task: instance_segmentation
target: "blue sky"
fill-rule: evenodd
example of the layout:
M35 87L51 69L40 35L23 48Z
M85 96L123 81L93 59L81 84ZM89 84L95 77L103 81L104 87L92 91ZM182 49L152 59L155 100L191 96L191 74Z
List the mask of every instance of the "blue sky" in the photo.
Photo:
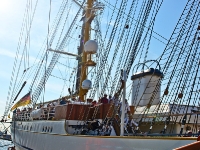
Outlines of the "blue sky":
M8 92L10 81L13 65L19 39L20 31L22 24L25 7L27 0L22 0L18 1L8 0L5 1L1 0L0 11L0 71L0 96L1 94L0 103L0 115L2 115L4 111L7 99ZM154 30L156 32L168 39L169 38L186 3L186 0L165 0L159 14L158 14ZM47 28L47 21L43 21L48 19L48 12L49 4L46 4L46 0L38 3L37 14L36 12L35 18L36 24L34 24L35 33L34 38L35 36L35 41L34 45L36 49L41 47L37 44L41 42L37 40L40 37L45 37ZM56 11L56 10L61 2L61 0L52 0L52 12ZM56 93L57 86L53 83L51 83L52 85L48 87L50 91L55 91L55 93L51 92L51 97L56 98L52 96ZM155 46L155 49L162 51L165 45L161 44ZM156 54L152 54L153 57ZM165 42L167 41L162 40ZM34 55L33 58L34 60Z
M0 10L0 46L0 63L0 69L2 70L0 73L0 85L1 83L0 89L1 93L0 104L0 114L2 117L2 115L4 111L7 99L8 91L11 78L11 75L16 52L20 35L24 13L26 6L27 0L15 1L9 0L7 1L1 1ZM46 36L47 26L47 22L42 21L48 19L48 15L49 5L44 2L39 1L37 9L34 20L36 24L33 24L33 27L37 32L32 36L36 37L34 41L34 45L35 49L39 49L40 48L40 44L39 37L44 37ZM52 13L55 9L59 8L58 6L61 1L52 1L52 5L54 5L53 9L52 7ZM36 56L35 57L34 55L30 57L30 61L34 60ZM35 1L33 1L34 5Z

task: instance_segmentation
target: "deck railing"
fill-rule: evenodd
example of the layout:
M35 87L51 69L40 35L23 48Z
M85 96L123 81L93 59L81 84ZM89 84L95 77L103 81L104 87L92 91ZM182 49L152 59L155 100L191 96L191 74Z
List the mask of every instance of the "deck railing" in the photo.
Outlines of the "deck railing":
M37 118L35 118L31 117L31 112L25 111L20 112L16 113L13 113L13 115L12 120L19 121L24 121L39 120L52 120L52 119L55 115L55 107L50 107L46 108L39 108L42 109L42 114Z

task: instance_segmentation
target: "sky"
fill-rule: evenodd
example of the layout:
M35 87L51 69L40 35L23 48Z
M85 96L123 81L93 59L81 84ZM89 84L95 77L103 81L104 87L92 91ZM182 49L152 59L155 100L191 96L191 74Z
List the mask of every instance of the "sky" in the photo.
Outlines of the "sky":
M1 0L0 11L0 46L0 71L1 69L0 76L0 89L1 93L0 104L0 113L1 117L4 112L7 99L8 92L11 78L11 75L13 68L15 56L17 49L23 20L25 8L26 8L27 0L15 1L11 0L5 1ZM36 22L34 25L34 29L36 30L34 37L36 37L34 41L34 47L37 49L41 48L39 43L40 43L37 39L42 36L44 37L46 36L47 26L47 22L45 23L42 21L48 19L49 5L41 1L42 2L39 1L37 6L38 6L35 16L36 16L34 21ZM61 1L53 0L52 1L52 5L53 5L55 9L60 7L58 7ZM28 59L30 59L30 61L34 61L36 56L32 56ZM35 0L34 2L33 0L33 6L34 4ZM52 8L52 13L54 10L54 9L53 10ZM15 68L16 70L19 68Z
M22 0L18 1L10 0L0 0L1 3L0 8L0 96L1 94L0 101L0 115L2 116L4 112L9 88L13 66L16 51L18 45L23 18L26 2L29 0ZM154 31L160 34L164 37L168 39L169 38L186 3L186 0L164 0L163 5L161 8L160 12L157 17L157 22L155 25ZM35 36L35 41L34 45L36 49L39 48L39 42L37 39L42 36L44 37L46 36L45 31L48 25L46 20L48 20L48 16L49 4L46 4L47 1L39 1L37 11L35 18L36 23L35 26L35 32L34 38ZM60 0L52 0L52 14L56 11L59 5L62 1ZM51 83L52 85L47 89L56 92L57 88L58 90L56 83ZM160 47L162 51L163 46L164 47L162 43ZM154 48L159 49L158 45ZM54 93L51 94L53 98Z

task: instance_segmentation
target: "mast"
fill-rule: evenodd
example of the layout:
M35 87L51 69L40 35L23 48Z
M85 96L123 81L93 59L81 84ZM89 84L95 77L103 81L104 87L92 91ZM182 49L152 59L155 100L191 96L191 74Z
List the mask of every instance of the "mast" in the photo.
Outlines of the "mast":
M85 11L85 18L83 19L84 23L84 28L83 35L82 35L84 40L83 41L84 45L90 38L90 33L91 27L91 23L94 17L95 16L93 10L92 12L93 2L95 1L91 0L87 0L87 4L84 11ZM81 68L80 84L82 84L83 81L87 78L88 66L94 66L97 64L92 61L91 60L91 54L86 53L83 49ZM85 97L85 95L88 91L88 89L84 89L80 86L79 94L79 98L81 101L85 101L84 95ZM89 54L89 59L90 59L89 61L87 60L88 56Z
M79 93L80 88L79 90L79 88L81 84L80 83L81 71L81 67L82 57L78 57L77 56L78 64L78 65L76 77L76 93ZM78 48L78 55L81 56L82 53L84 48L84 42L83 44L84 38L85 37L81 36L80 39L80 46ZM84 34L84 23L82 24L81 35L85 35ZM86 14L85 13L85 11L83 11L82 15Z

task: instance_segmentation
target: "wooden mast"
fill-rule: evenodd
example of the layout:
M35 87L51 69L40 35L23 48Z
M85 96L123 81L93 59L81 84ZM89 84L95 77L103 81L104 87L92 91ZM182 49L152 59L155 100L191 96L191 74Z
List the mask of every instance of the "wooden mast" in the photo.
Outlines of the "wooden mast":
M87 5L85 9L86 9L85 12L86 12L85 19L83 19L84 23L84 31L83 35L84 39L83 43L85 44L90 38L90 32L91 26L91 22L94 17L94 15L92 11L91 12L93 4L93 0L87 0ZM79 98L81 101L85 101L84 97L85 95L88 91L87 89L82 89L81 85L83 81L87 78L87 65L88 67L87 62L88 55L83 49L82 62L81 70L80 83ZM89 55L91 55L90 53ZM91 56L90 57L91 59Z

